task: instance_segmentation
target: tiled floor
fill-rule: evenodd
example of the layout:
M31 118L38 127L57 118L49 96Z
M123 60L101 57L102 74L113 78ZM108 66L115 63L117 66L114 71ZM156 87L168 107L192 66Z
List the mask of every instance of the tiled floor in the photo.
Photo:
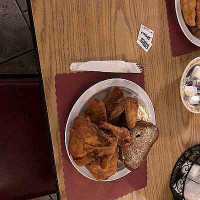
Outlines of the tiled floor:
M27 11L27 5L25 0L16 0L16 1L19 6L21 11Z
M57 200L57 195L55 194L51 194L51 195L38 198L32 199L30 200Z
M0 0L0 59L0 74L37 74L38 72L37 67L38 69L38 64L36 51L33 46L30 24L26 0ZM57 200L56 194L50 195L34 199L35 200Z
M4 64L0 64L0 74L37 74L37 66L36 54L34 50L31 50L31 51L20 56L5 62Z
M26 0L0 0L0 25L1 29L0 34L0 74L37 74L37 70L38 62L37 64L36 54L33 46L31 30L30 29L30 24L28 12L27 7Z

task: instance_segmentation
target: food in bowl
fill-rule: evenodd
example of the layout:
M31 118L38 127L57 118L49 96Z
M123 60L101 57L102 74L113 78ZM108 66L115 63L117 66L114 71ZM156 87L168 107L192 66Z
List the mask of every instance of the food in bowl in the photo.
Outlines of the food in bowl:
M149 115L143 106L140 106L139 100L137 98L133 97L124 96L122 88L117 87L111 87L108 95L106 99L102 100L91 98L88 104L87 109L84 114L84 116L78 116L74 119L72 128L70 129L69 146L68 145L69 153L72 157L74 162L79 166L85 166L97 181L105 180L116 173L118 169L118 163L120 160L123 162L127 161L127 165L130 169L134 170L140 167L143 161L146 157L151 147L158 137L158 129L151 123L149 123L138 121L138 119L148 119ZM134 150L134 154L123 154L128 147ZM138 131L132 131L135 129L140 131L144 129L143 134L135 136ZM144 124L141 128L140 122ZM132 164L128 166L128 161ZM139 110L141 115L138 117ZM142 154L136 154L142 151ZM153 129L146 127L154 127ZM129 155L128 159L125 158Z
M191 32L195 37L200 38L200 29L196 26L192 27L189 27L189 28Z
M200 0L180 0L181 6L181 8L185 22L188 25L191 32L195 37L200 38Z
M150 122L151 121L151 117L146 107L142 105L139 103L138 113L137 118L138 121L143 121Z
M188 73L186 76L184 83L185 85L184 90L185 100L192 106L197 107L195 106L200 106L200 67L199 65L195 65Z
M181 0L181 7L185 21L189 26L195 26L196 24L196 19L195 21L196 14L197 0Z

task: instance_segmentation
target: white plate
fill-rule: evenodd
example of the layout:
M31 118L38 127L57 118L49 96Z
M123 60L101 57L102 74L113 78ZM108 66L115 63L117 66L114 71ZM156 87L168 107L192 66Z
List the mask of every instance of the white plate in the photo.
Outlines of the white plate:
M181 8L180 0L175 0L175 6L177 18L180 26L182 30L185 35L191 42L197 46L199 46L200 48L200 39L199 39L192 34L188 28L184 20Z
M69 153L68 149L68 145L70 133L69 131L73 124L74 119L82 112L85 110L90 99L90 98L95 97L104 99L106 94L108 93L110 87L114 86L118 86L122 88L126 96L134 96L138 98L141 104L143 104L147 108L149 113L151 117L151 121L154 125L155 123L155 115L153 106L150 99L146 93L141 87L134 83L130 81L123 79L107 79L109 80L102 81L94 85L84 92L81 96L77 101L73 107L68 118L65 131L65 143L68 156L74 167L84 176L92 180L96 180L86 168L87 167L80 167L74 163L73 159ZM123 164L119 162L118 167L118 171L112 176L105 180L103 181L113 181L125 176L126 175L130 173L130 170L126 169Z

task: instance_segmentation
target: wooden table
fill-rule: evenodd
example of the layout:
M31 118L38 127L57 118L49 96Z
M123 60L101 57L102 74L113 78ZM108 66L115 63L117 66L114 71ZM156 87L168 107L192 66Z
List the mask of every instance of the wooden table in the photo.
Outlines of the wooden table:
M142 63L146 66L145 76L146 86L146 90L152 101L155 108L157 121L160 132L160 137L148 156L148 184L146 188L126 196L120 199L127 200L168 200L172 199L169 187L170 174L177 159L185 149L193 144L200 143L200 117L190 113L185 109L181 101L179 93L179 84L181 75L185 67L190 60L198 56L199 52L189 54L174 58L171 53L166 9L164 0L152 0L150 1L142 0L53 0L49 1L43 0L31 0L35 26L45 93L50 125L60 193L62 199L66 199L65 188L63 177L63 167L61 161L61 156L55 91L54 78L56 74L69 72L70 63L74 61L100 60L121 59L128 61L135 61ZM155 35L152 48L148 53L144 52L136 43L137 34L141 23L155 31Z

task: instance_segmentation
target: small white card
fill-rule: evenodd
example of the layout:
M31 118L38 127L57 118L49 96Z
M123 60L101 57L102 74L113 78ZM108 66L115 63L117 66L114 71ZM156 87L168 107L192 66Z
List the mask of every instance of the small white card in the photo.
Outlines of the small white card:
M141 30L145 31L151 35L152 38L154 34L154 31L143 25L141 25L140 30Z
M146 51L144 52L148 52L150 49L152 45L153 35L154 37L154 31L153 31L147 27L146 27L143 25L141 25L140 30L138 36L137 42L140 46L141 47Z
M147 52L148 52L152 45L152 43L148 43L148 41L146 41L143 37L139 37L137 41L138 44Z

